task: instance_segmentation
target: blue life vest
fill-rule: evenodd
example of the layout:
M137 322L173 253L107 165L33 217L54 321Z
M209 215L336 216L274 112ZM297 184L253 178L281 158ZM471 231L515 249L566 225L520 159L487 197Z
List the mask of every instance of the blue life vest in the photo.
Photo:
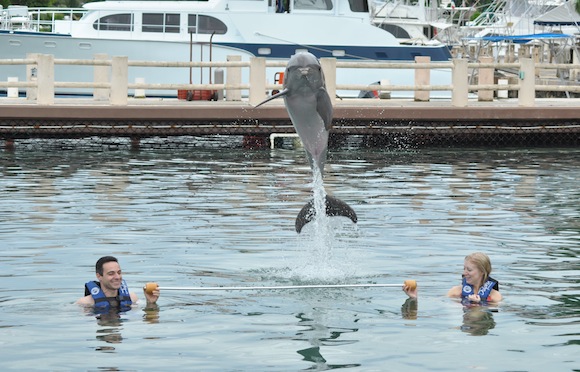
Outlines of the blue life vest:
M95 303L94 308L99 313L103 312L107 312L111 310L111 305L108 299L102 290L99 282L95 281L90 281L85 284L85 295L90 294L93 298ZM116 298L118 305L117 309L120 311L126 311L130 310L132 303L131 297L125 280L122 280L122 284L118 291L118 295Z
M491 277L488 277L487 281L481 286L477 294L479 295L481 299L485 301L489 300L489 296L492 290L495 289L499 291L499 283ZM462 299L474 294L474 289L472 285L468 284L464 277L462 280L462 295L461 293Z

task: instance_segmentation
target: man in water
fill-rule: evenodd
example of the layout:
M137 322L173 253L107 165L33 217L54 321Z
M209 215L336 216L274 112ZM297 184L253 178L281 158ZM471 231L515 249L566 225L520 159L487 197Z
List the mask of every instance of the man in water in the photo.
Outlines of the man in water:
M88 307L93 307L100 312L108 312L112 310L121 311L125 311L130 310L131 306L138 302L138 296L134 293L129 291L125 281L123 280L120 266L117 259L112 256L104 256L97 261L95 266L97 281L90 281L85 284L85 296L76 301L77 304ZM148 305L155 305L160 295L158 288L150 294L143 291Z

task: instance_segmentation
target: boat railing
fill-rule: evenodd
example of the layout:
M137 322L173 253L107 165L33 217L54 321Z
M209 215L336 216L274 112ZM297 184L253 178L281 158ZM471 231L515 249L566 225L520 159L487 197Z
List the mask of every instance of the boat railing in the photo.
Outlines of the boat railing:
M283 89L281 84L267 82L266 68L279 68L282 72L288 61L273 61L258 57L243 62L239 56L229 56L228 61L196 62L131 61L126 57L118 56L106 59L101 55L97 58L89 60L67 59L56 59L51 55L38 54L25 59L0 59L0 65L22 65L27 71L28 81L21 81L8 77L8 81L0 81L0 89L6 89L9 98L20 98L20 88L25 88L26 96L20 99L35 101L40 105L55 105L56 89L90 89L95 100L107 101L112 105L127 105L129 96L146 97L145 90L160 90L193 92L210 91L217 94L212 98L229 101L244 101L253 106L265 99L267 92ZM386 92L403 91L414 92L414 101L430 101L432 91L451 91L450 104L456 107L466 107L475 92L479 101L491 101L502 98L508 98L508 92L516 92L519 106L534 106L536 92L580 93L580 86L577 82L580 75L580 63L536 63L533 58L523 58L513 63L498 63L491 57L481 57L478 62L471 62L463 58L455 58L448 62L429 63L429 57L416 57L416 63L370 62L338 61L334 58L324 58L320 60L326 79L327 89L331 97L335 97L338 90L377 92L379 98ZM221 79L216 78L212 84L174 84L147 83L142 79L135 79L135 83L129 81L128 69L136 67L171 68L208 68L222 71ZM336 84L337 69L415 69L415 81L408 85L392 85L387 82L379 84ZM86 66L93 69L94 81L55 81L55 65ZM568 85L552 80L546 84L538 78L538 71L567 71L572 84ZM434 69L447 69L451 71L452 85L430 85L430 72ZM495 72L500 70L510 70L518 72L515 78L496 81ZM242 81L242 69L249 69L248 81ZM472 84L468 78L477 71L477 84ZM249 92L242 98L241 91ZM223 78L224 68L226 73L225 82Z
M16 30L28 30L30 27L30 18L28 12L28 7L19 5L11 5L5 10L0 7L0 28L13 31Z
M507 5L506 0L495 0L490 4L489 4L485 10L477 17L472 21L472 26L487 27L492 25L505 19L504 14L504 10Z
M61 21L74 21L79 19L88 11L83 8L71 8L41 7L31 8L24 6L10 6L5 10L0 9L0 30L17 31L51 32L56 32L56 22Z

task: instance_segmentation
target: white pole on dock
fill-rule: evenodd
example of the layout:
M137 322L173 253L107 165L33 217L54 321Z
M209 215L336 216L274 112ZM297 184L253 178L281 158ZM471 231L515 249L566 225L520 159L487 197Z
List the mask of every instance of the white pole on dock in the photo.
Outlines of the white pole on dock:
M468 103L468 60L461 58L459 59L454 59L453 61L454 67L452 73L452 84L453 88L452 93L452 106L457 107L466 107Z
M19 94L19 92L18 87L8 87L7 90L7 97L10 98L18 98ZM18 77L8 77L7 79L8 83L13 82L18 82Z
M321 67L323 71L325 77L326 85L326 89L332 103L334 104L336 97L336 58L321 58L320 61Z
M135 89L134 92L134 98L146 98L146 96L145 89ZM137 77L136 79L135 77L135 83L138 84L145 84L145 78L141 77Z
M430 86L430 75L431 69L427 68L423 69L415 69L415 86ZM414 93L414 100L420 102L428 102L430 99L430 91L426 91L416 90ZM415 56L415 63L430 63L432 59L428 56Z
M518 94L519 99L518 100L519 106L530 107L534 107L535 93L535 69L534 60L531 58L520 58L521 68L519 74L520 84L520 88Z
M26 68L27 82L33 82L37 84L38 71L38 67L36 63L34 64L27 64ZM26 88L26 99L33 101L37 100L37 86L31 87ZM27 53L27 59L32 59L38 62L38 53Z
M249 103L254 106L257 105L266 98L266 62L265 58L261 57L252 57L250 60L250 85L251 87L249 95Z
M54 72L54 55L40 54L38 56L38 72L37 81L38 83L37 100L38 105L53 105L55 92L54 81L55 77Z
M478 85L494 85L494 76L495 68L480 68L478 75ZM478 92L478 101L487 102L493 101L494 95L494 90L483 90L479 89ZM493 62L493 57L485 56L479 57L479 62L484 64Z
M128 57L124 56L116 56L112 58L111 73L111 81L110 104L117 106L126 106L128 102Z
M228 67L226 73L226 85L230 86L233 85L237 85L241 84L242 78L242 72L241 67ZM241 101L241 90L229 89L225 91L226 101ZM227 55L227 62L241 62L241 55Z
M94 83L107 83L110 81L109 74L110 70L110 66L102 65L94 65L93 68ZM107 88L93 88L93 100L98 101L108 101L109 99L110 90ZM108 60L108 55L100 53L101 54L95 54L93 58L95 60Z

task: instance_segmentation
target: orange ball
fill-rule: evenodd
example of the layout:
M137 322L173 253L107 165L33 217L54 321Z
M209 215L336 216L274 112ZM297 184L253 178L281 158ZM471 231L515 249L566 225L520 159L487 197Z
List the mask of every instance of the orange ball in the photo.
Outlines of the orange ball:
M415 290L417 287L417 282L414 280L408 280L404 281L404 283L406 286L410 287L411 290Z
M155 290L159 287L157 283L155 283L151 282L146 284L143 289L144 289L146 293L151 294L152 294L154 290Z

